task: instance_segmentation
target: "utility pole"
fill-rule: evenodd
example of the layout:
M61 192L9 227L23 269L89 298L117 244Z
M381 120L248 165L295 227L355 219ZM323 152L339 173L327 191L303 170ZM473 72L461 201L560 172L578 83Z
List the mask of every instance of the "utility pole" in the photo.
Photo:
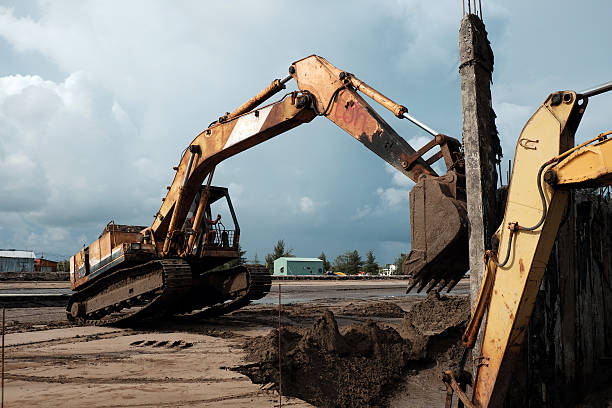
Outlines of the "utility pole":
M464 147L468 217L470 222L469 244L470 294L472 309L476 301L485 270L484 253L486 249L490 249L490 238L498 227L497 210L497 174L496 167L501 156L501 147L495 123L495 114L492 107L490 85L492 80L493 64L493 54L482 19L470 11L462 18L459 33L460 71L461 85L463 125L463 143ZM480 354L480 335L473 352L474 358Z

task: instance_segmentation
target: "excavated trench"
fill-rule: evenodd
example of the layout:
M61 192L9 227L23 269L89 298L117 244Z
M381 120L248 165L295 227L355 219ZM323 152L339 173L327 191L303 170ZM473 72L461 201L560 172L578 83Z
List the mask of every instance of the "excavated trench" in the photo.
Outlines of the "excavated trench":
M435 368L439 373L459 363L463 350L460 338L469 317L469 300L465 297L440 297L435 292L422 301L415 303L410 310L402 313L400 324L377 321L349 325L340 329L333 313L328 309L318 316L310 328L290 327L280 329L282 389L283 395L298 397L318 407L387 407L398 392L402 391L407 378ZM244 346L247 353L247 363L235 369L251 378L254 383L264 384L273 383L277 388L279 383L279 330L272 330L266 335L248 341ZM431 385L438 388L442 387L442 382ZM372 317L376 311L369 311Z

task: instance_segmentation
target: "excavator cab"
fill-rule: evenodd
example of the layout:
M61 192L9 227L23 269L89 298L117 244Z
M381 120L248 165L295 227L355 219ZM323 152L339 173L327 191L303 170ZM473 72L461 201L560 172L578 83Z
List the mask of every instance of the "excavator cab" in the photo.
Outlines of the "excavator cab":
M193 245L189 248L191 257L198 259L206 259L207 267L213 267L238 258L239 254L239 246L240 230L237 218L230 198L228 189L225 187L201 185L200 191L196 194L186 218L184 226L185 236L194 236ZM202 207L203 215L198 228L194 229L194 222L202 200Z

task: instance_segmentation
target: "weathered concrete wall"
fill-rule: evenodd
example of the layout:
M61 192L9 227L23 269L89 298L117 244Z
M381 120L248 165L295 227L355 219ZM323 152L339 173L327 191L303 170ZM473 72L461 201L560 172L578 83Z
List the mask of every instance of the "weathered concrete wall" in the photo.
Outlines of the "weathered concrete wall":
M612 202L594 194L581 191L572 193L568 207L567 216L560 228L538 296L530 324L526 344L515 377L523 380L511 387L507 407L548 407L571 406L599 385L612 383L612 261Z
M496 165L501 154L501 147L495 123L495 114L492 107L490 87L493 69L493 54L483 22L476 15L470 14L462 18L459 34L460 67L463 119L463 139L465 158L467 201L468 215L470 223L469 250L472 308L475 303L483 276L485 267L483 257L485 249L490 249L490 238L497 228L499 222L496 215L496 200L497 178ZM479 346L476 347L475 354L479 354Z

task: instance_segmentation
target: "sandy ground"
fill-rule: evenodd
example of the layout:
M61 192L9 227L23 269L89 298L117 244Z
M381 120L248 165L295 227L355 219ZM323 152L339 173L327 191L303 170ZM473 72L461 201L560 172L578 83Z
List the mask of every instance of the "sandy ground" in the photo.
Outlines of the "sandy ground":
M246 377L226 368L239 364L242 359L242 352L236 341L187 332L149 333L93 327L57 329L32 333L18 333L7 336L6 385L6 406L45 407L49 406L144 407L187 406L210 407L223 405L232 407L273 406L278 397L254 384ZM283 405L301 407L310 406L302 401L286 400Z
M278 286L274 285L271 294L259 304L249 306L230 315L194 323L158 322L131 329L96 327L70 327L65 320L63 308L6 309L6 364L5 400L8 406L46 407L50 406L131 407L176 406L273 407L278 405L278 395L269 384L253 384L249 378L230 369L247 363L243 346L252 337L264 335L278 325ZM391 281L339 282L328 283L319 281L297 282L282 283L283 326L308 327L325 308L333 311L340 327L371 320L386 324L398 323L400 318L392 314L375 317L362 315L374 301L378 308L390 303L406 311L424 296L404 296L405 282ZM437 370L432 366L430 375L424 379L410 376L400 388L399 394L391 400L391 406L443 406L445 388L437 380ZM283 406L304 407L311 405L297 399L283 397ZM61 288L64 283L52 284L45 282L35 288ZM456 287L459 294L467 288L465 283ZM27 289L30 282L14 286ZM411 402L406 405L408 394Z

